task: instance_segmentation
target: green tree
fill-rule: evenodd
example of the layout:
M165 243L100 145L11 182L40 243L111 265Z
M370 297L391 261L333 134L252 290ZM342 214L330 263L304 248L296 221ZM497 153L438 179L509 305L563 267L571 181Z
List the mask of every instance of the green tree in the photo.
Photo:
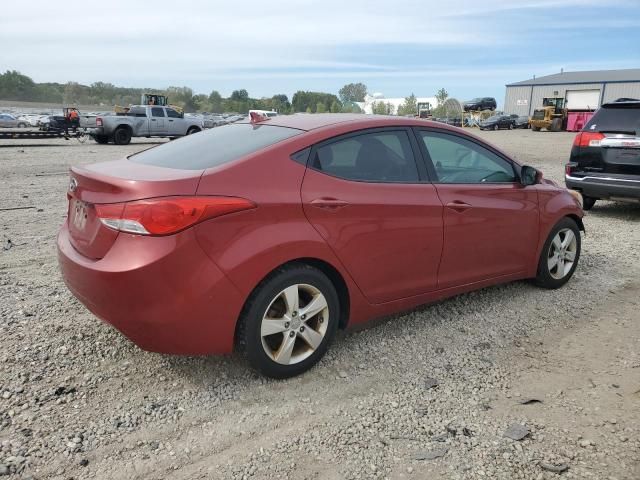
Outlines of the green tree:
M326 113L326 108L324 104L320 102L316 104L316 113Z
M34 93L36 85L31 78L15 70L11 71L7 70L5 73L0 75L0 98L11 100L30 100Z
M248 101L249 97L249 95L246 89L242 89L238 90L234 90L230 96L230 100L239 102L243 102Z
M390 115L393 111L393 106L391 103L387 102L379 101L381 102L373 102L372 105L372 112L373 114L382 115Z
M218 91L214 90L209 94L208 101L212 112L220 113L223 112L223 101L222 97Z
M401 116L410 115L417 115L417 101L416 96L412 93L410 96L406 97L404 103L398 107L397 115Z
M332 113L338 113L341 111L341 107L339 103L337 101L333 101L331 105L330 110Z
M339 90L339 94L340 98L343 103L348 102L363 102L365 97L367 93L367 88L365 84L361 83L351 83L346 85L345 85Z
M306 109L306 113L312 113L312 111L310 107L307 107Z
M437 92L435 96L438 102L438 106L442 106L449 96L449 95L445 88L440 88Z

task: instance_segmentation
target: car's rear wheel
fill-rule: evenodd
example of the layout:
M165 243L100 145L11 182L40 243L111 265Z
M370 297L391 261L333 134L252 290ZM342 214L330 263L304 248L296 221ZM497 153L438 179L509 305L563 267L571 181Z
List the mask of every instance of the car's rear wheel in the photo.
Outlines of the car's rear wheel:
M199 128L195 127L190 127L192 128L189 128L186 134L187 135L189 135L200 132L201 130Z
M592 209L598 199L591 197L583 195L582 196L583 206L583 210L588 210Z
M296 264L281 269L269 277L259 285L249 299L241 317L237 336L239 349L245 353L251 366L262 374L274 378L288 378L299 374L307 370L320 360L325 353L337 330L340 310L338 296L334 286L324 273L308 265Z
M131 132L128 128L124 127L120 127L115 130L113 137L115 144L120 145L126 145L130 143L132 137Z
M575 221L570 218L566 217L557 223L551 231L544 245L540 256L537 273L535 280L536 284L544 288L553 289L563 286L572 276L578 264L581 250L581 239L579 229Z
M530 127L533 131L538 132L542 129L541 128L537 126L533 126L533 125Z

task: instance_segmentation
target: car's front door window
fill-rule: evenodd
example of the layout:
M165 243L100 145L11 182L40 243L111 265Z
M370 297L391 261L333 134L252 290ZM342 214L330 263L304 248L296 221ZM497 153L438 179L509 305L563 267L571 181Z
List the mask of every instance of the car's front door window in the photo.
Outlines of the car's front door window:
M449 134L429 131L420 131L420 135L435 170L437 182L451 184L505 183L512 183L517 180L511 163L478 144L474 142L458 136Z

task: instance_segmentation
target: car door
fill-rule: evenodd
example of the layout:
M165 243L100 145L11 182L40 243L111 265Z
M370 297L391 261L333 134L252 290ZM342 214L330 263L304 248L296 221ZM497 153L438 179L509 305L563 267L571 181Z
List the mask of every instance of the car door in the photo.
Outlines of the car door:
M410 130L402 128L368 130L334 138L315 146L312 150L301 190L304 212L310 222L333 250L370 303L382 303L427 292L437 288L437 272L442 246L442 205L432 184L427 181L424 164L415 162L419 154L417 143Z
M172 136L182 136L186 134L186 127L181 115L175 110L171 108L166 108L167 120L167 126L168 134Z
M162 136L168 134L167 126L165 118L165 109L162 107L151 107L150 130L150 136Z
M8 115L4 114L0 114L0 127L11 127L11 117Z
M538 207L537 192L534 186L525 187L519 183L519 174L510 160L469 137L433 129L418 129L416 132L439 197L443 204L444 238L443 252L438 277L438 288L446 288L511 274L523 273L535 252L538 236Z

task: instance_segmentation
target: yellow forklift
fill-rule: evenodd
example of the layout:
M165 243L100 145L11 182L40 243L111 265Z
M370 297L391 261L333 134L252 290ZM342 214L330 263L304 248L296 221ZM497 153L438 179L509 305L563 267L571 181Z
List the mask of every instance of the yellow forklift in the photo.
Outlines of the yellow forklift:
M179 113L183 113L183 108L176 105L169 104L168 97L164 95L156 94L145 93L141 95L140 105L166 106L171 108L175 110ZM115 110L116 114L125 114L129 111L130 107L124 107L116 105Z
M561 97L549 97L543 99L543 103L542 108L534 110L533 116L529 119L529 123L533 131L539 131L544 128L546 130L555 132L565 130L567 125L567 110L565 107L565 99Z

